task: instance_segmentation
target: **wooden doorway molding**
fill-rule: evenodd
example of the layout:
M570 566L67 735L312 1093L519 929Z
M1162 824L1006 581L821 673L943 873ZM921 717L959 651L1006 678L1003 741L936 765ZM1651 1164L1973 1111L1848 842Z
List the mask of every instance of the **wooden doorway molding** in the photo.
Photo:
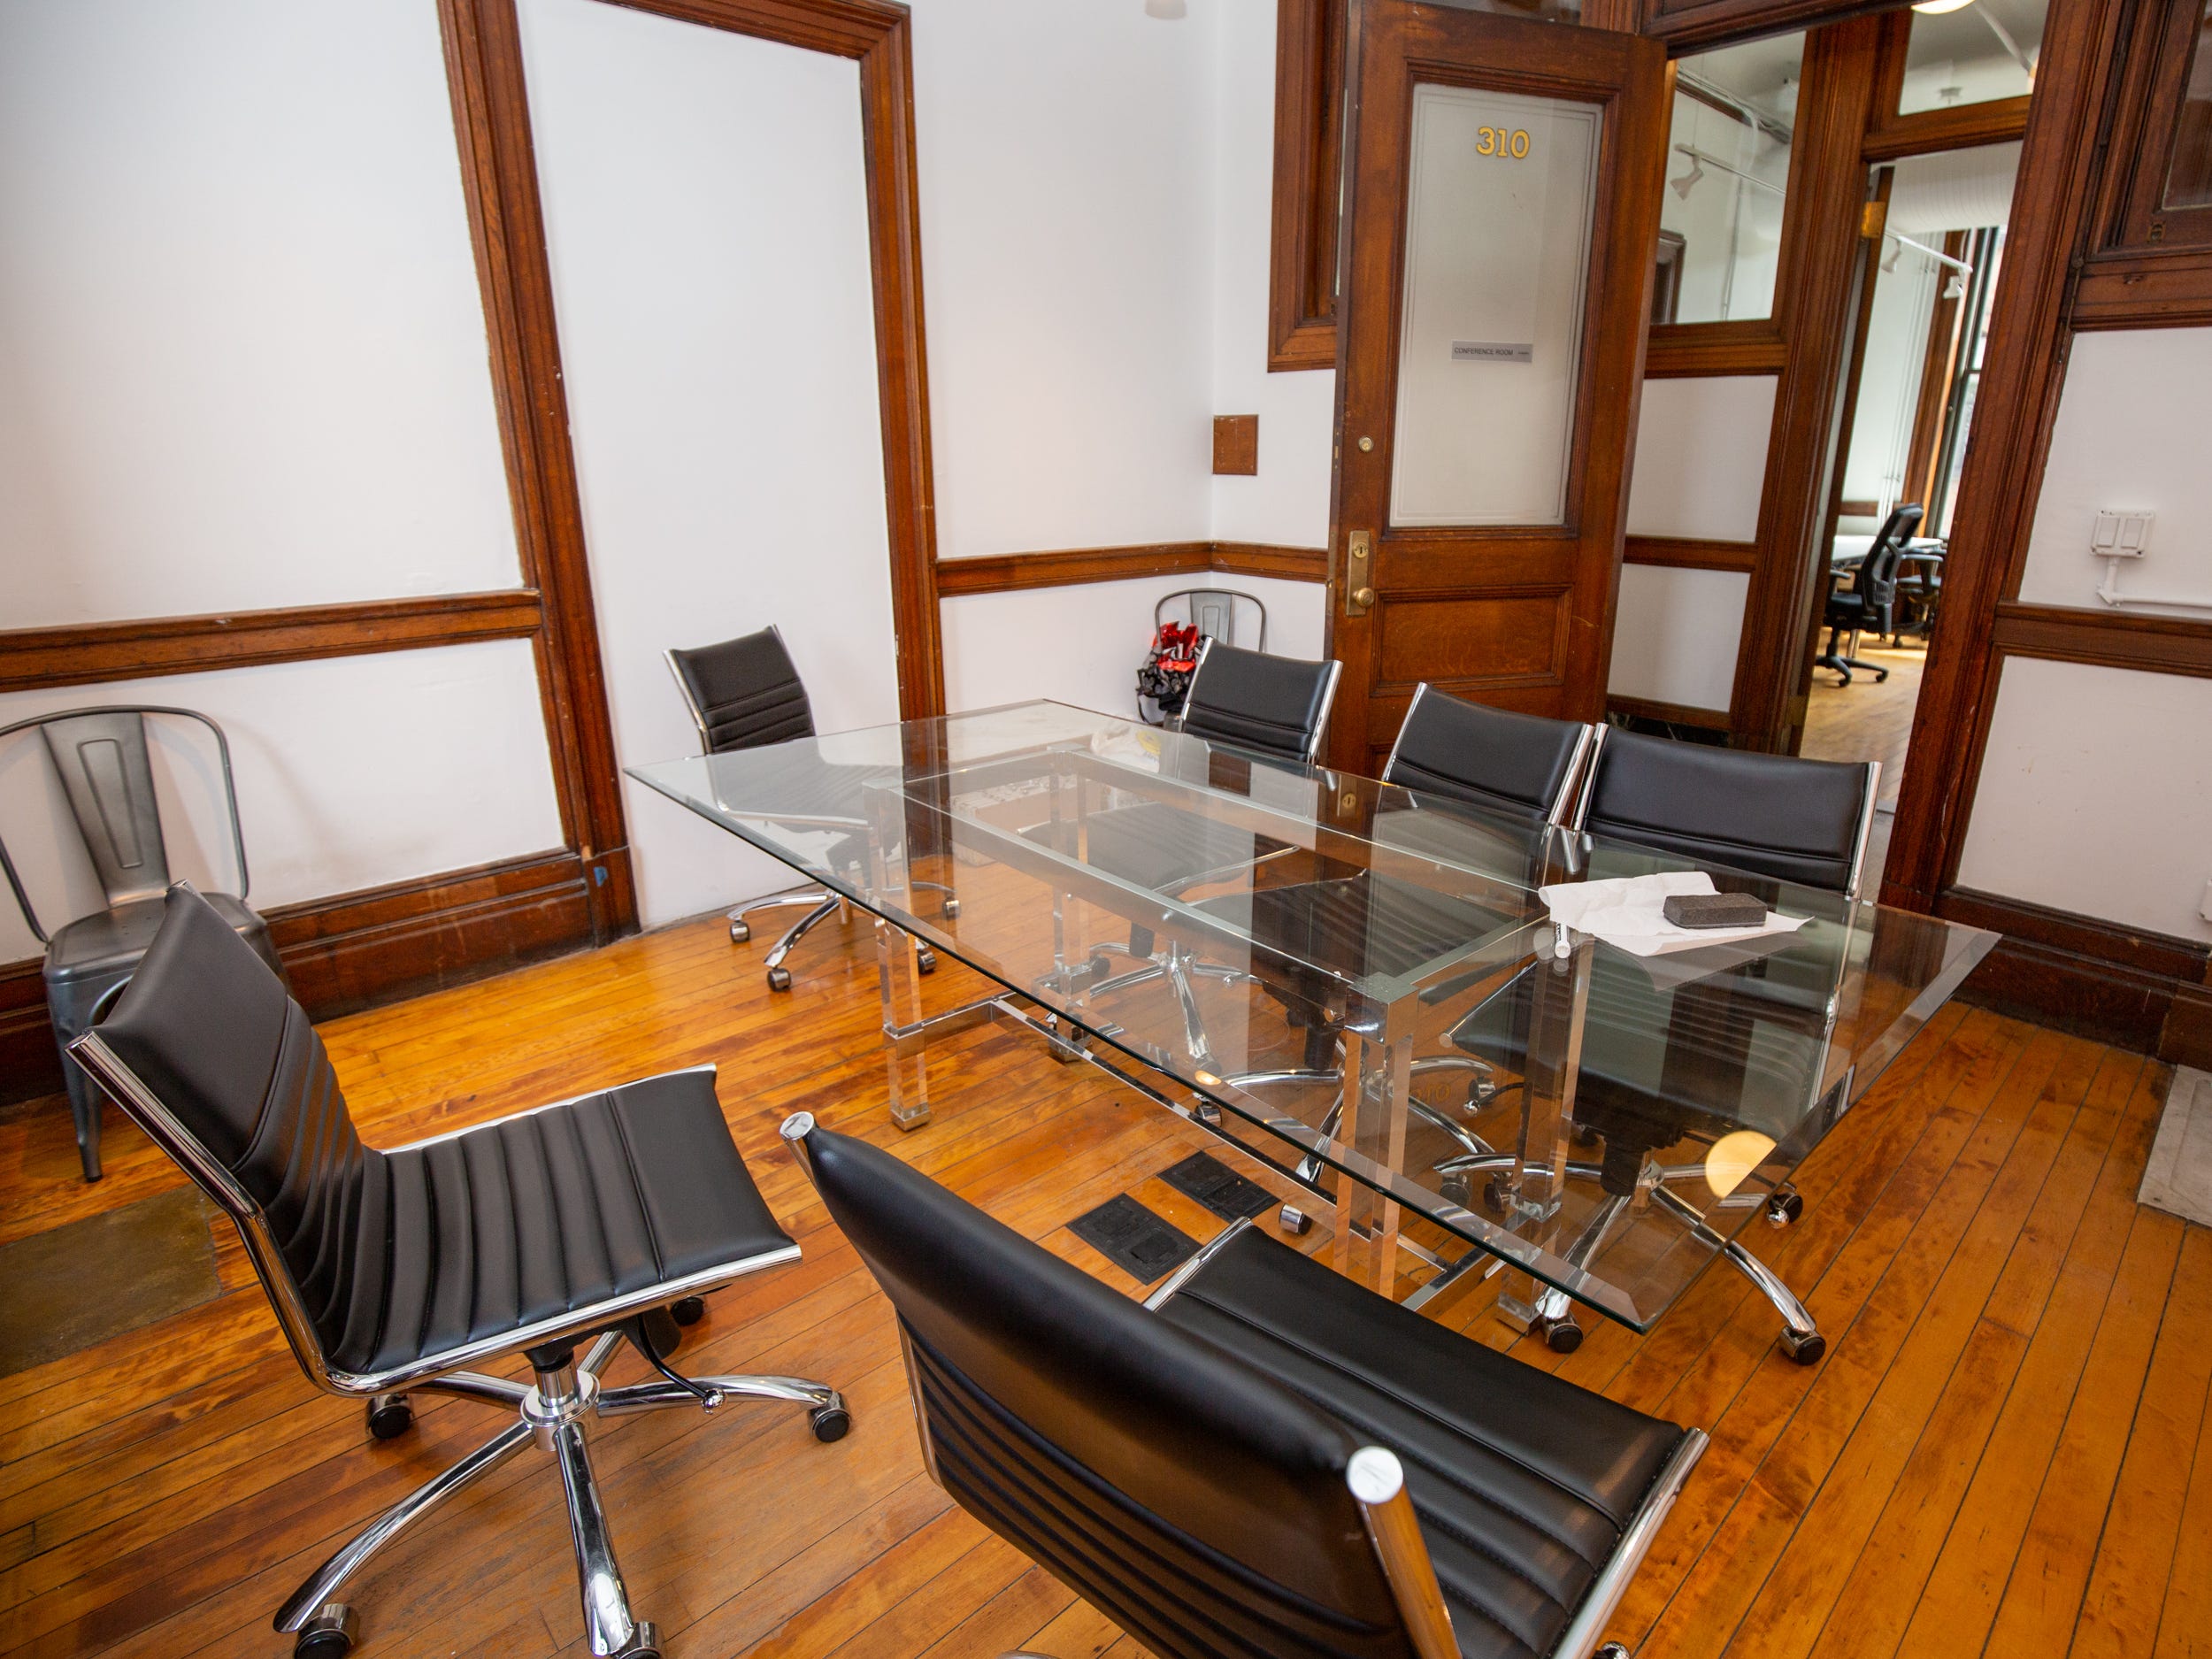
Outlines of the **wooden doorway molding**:
M1333 764L1371 776L1420 680L1501 706L1577 720L1601 718L1653 272L1671 77L1659 43L1606 28L1572 27L1395 0L1363 0L1352 12L1348 46L1349 243L1340 314L1330 647L1345 664L1330 743ZM1409 159L1417 84L1553 98L1601 111L1592 163L1578 363L1570 396L1558 518L1522 523L1394 523L1394 472L1412 201Z
M492 349L494 377L528 584L542 592L549 622L540 649L557 772L574 778L590 844L622 849L626 841L568 421L515 0L439 0L465 187ZM877 0L605 0L657 16L856 60L858 65L893 609L901 715L910 719L944 712L915 150L910 12ZM625 851L620 921L637 925Z

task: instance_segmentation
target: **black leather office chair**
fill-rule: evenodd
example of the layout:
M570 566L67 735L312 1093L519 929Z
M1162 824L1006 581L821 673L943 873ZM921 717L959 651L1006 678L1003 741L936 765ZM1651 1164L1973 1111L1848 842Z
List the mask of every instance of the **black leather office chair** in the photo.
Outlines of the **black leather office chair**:
M1377 1296L1241 1223L1225 1232L1142 1305L1129 1302L873 1146L819 1128L803 1113L784 1123L827 1207L896 1309L926 1462L933 1478L964 1507L1164 1659L1427 1659L1587 1655L1706 1442L1703 1434L1650 1417L1497 1353Z
M100 1092L67 1053L70 1041L90 1024L100 1006L128 979L158 928L170 872L157 795L152 776L146 717L196 721L213 735L220 771L236 872L237 895L210 893L206 899L280 979L283 972L265 919L245 903L250 880L227 736L213 720L191 710L148 705L81 709L37 717L0 728L0 740L36 728L64 787L71 813L103 894L105 909L67 922L48 936L4 844L0 844L0 864L27 925L44 947L43 979L86 1180L102 1178Z
M1809 1365L1824 1353L1824 1340L1800 1301L1774 1272L1734 1239L1722 1240L1668 1183L1702 1181L1702 1161L1647 1171L1654 1155L1686 1139L1710 1141L1739 1125L1724 1107L1753 1104L1802 1080L1802 1069L1775 1062L1777 1047L1823 1042L1831 1017L1825 979L1793 995L1786 955L1768 964L1756 1006L1745 1006L1724 979L1660 991L1635 963L1601 951L1592 967L1584 1048L1573 1110L1576 1125L1605 1140L1601 1161L1569 1164L1569 1178L1595 1181L1603 1195L1570 1250L1578 1261L1593 1258L1633 1203L1646 1174L1656 1174L1652 1201L1743 1271L1783 1316L1785 1352ZM1743 872L1725 884L1772 900L1782 881L1856 898L1878 793L1879 764L1847 764L1727 749L1609 730L1601 734L1577 826L1591 834ZM1532 988L1525 979L1509 994L1470 1013L1448 1039L1467 1054L1518 1069L1525 1064ZM1447 1196L1465 1203L1512 1163L1509 1154L1457 1156L1440 1164ZM1537 1310L1552 1346L1571 1351L1581 1337L1566 1299L1548 1292ZM1632 850L1616 846L1590 852L1592 877L1643 873ZM1785 1182L1764 1200L1769 1220L1786 1226L1801 1211L1801 1198ZM1665 1065L1655 1084L1632 1056L1663 1051ZM1616 1049L1630 1063L1608 1064Z
M1210 638L1202 643L1178 729L1184 733L1276 759L1310 764L1319 750L1340 672L1340 662L1317 663L1245 650Z
M1423 682L1417 687L1383 770L1383 780L1409 792L1399 818L1408 844L1418 845L1411 825L1423 810L1448 813L1460 807L1507 831L1566 823L1596 733L1588 726L1500 710L1453 696ZM1458 903L1363 872L1206 902L1204 907L1227 915L1304 958L1341 939L1356 943L1356 972L1409 969L1480 934L1500 920L1471 903ZM1305 1039L1302 1065L1230 1078L1240 1087L1333 1087L1338 1091L1317 1125L1320 1133L1333 1134L1341 1120L1343 1072L1339 1052L1344 1011L1331 1006L1319 980L1271 987ZM1475 1056L1425 1056L1413 1063L1416 1078L1457 1071L1471 1073L1465 1105L1471 1110L1492 1099L1491 1066ZM1476 1157L1491 1151L1447 1110L1416 1099L1411 1110ZM1282 1208L1282 1225L1302 1233L1310 1227L1310 1217L1295 1203ZM1310 1156L1297 1167L1296 1178L1318 1188L1324 1164ZM1440 838L1448 844L1464 829L1448 826Z
M380 1517L303 1584L274 1617L301 1659L337 1659L354 1647L357 1621L338 1592L380 1548L432 1509L535 1440L555 1457L567 1497L591 1653L659 1659L655 1627L632 1616L587 1450L585 1431L593 1417L754 1395L806 1406L818 1439L841 1439L850 1422L841 1396L823 1384L771 1375L681 1379L666 1365L678 1323L698 1317L703 1293L800 1255L760 1198L728 1132L706 1066L642 1079L388 1152L361 1143L321 1041L297 1003L211 903L182 886L168 894L158 933L111 1013L72 1044L77 1060L234 1222L300 1365L318 1387L366 1401L370 1432L391 1439L411 1425L408 1390L449 1393L517 1414L498 1435ZM626 1336L665 1380L603 1388L598 1376ZM534 1365L534 1387L465 1369L519 1352Z
M1879 638L1892 637L1896 632L1900 566L1907 547L1924 515L1922 505L1906 503L1891 512L1860 565L1850 588L1832 586L1825 602L1824 622L1830 632L1825 649L1816 658L1816 665L1830 668L1840 675L1839 685L1849 686L1853 669L1870 671L1878 684L1888 678L1888 668L1857 659L1839 649L1843 635L1850 634L1855 651L1862 631L1873 627Z
M816 735L807 692L777 628L772 626L754 634L694 649L671 649L665 655L701 738L704 755L729 753ZM817 926L844 910L844 900L820 887L771 895L741 905L728 913L730 938L741 943L751 938L750 912L795 906L806 911L771 948L763 964L772 991L788 991L793 979L784 964L801 941ZM819 802L800 803L809 819L840 833L827 851L827 862L860 871L867 859L867 822L860 813L856 784ZM938 884L918 880L912 886L942 893L946 916L957 916L957 900ZM933 952L923 946L916 956L920 972L930 972L937 965Z

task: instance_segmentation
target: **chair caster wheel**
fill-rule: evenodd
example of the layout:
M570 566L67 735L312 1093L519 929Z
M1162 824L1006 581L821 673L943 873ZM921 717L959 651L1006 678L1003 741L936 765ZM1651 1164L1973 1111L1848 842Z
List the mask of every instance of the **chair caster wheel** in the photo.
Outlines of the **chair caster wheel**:
M810 1424L816 1439L822 1443L833 1443L844 1438L849 1431L851 1421L849 1410L842 1404L817 1407L810 1412Z
M926 976L937 969L938 960L933 951L926 947L917 949L915 960L917 972Z
M613 1655L611 1659L664 1659L657 1627L649 1621L638 1621L634 1625L630 1640Z
M1801 1195L1792 1187L1786 1186L1778 1188L1767 1200L1765 1210L1766 1220L1778 1229L1788 1226L1801 1216L1803 1205Z
M941 902L941 913L946 919L956 919L959 917L961 910L960 902L956 896L948 896Z
M671 1304L668 1310L678 1325L687 1327L697 1324L705 1315L705 1302L701 1296L686 1296Z
M1816 1331L1801 1340L1786 1330L1781 1340L1781 1346L1788 1356L1797 1364L1808 1366L1815 1364L1825 1355L1825 1337Z
M1509 1195L1505 1184L1494 1177L1485 1182L1482 1195L1482 1202L1485 1210L1494 1216L1503 1216L1508 1210Z
M403 1393L373 1394L366 1406L366 1423L370 1432L377 1440L391 1440L405 1433L414 1425L414 1415L408 1396Z
M1631 1659L1630 1650L1619 1642L1608 1642L1594 1650L1591 1659Z
M733 919L729 924L729 936L733 943L742 943L749 941L751 935L751 930L749 923L741 919Z
M1544 1333L1546 1344L1554 1352L1563 1355L1574 1353L1582 1344L1584 1334L1579 1325L1571 1317L1548 1322Z
M1440 1195L1447 1202L1465 1209L1471 1201L1472 1195L1471 1182L1465 1175L1455 1173L1443 1176L1440 1181Z
M302 1627L295 1640L295 1659L342 1659L352 1651L357 1639L357 1618L349 1606L334 1602L326 1604Z
M791 987L792 977L788 970L780 965L767 970L766 982L772 992L787 992Z
M1313 1217L1294 1206L1286 1204L1281 1207L1279 1218L1281 1226L1294 1235L1302 1236L1310 1233L1313 1225Z

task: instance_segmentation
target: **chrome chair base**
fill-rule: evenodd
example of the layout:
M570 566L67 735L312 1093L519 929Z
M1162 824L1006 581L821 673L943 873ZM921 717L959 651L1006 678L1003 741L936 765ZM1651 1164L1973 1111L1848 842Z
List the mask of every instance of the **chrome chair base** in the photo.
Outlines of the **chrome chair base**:
M842 922L849 918L848 902L842 896L818 887L755 900L726 912L732 942L743 943L751 939L750 912L772 909L806 907L807 913L780 936L763 960L768 985L772 991L788 991L793 981L785 963L794 949L809 933L834 915ZM960 905L953 888L942 884L917 879L910 883L913 889L933 891L941 895L941 913L947 920L957 919ZM917 950L917 970L925 974L933 972L938 964L933 949L921 944Z
M817 1440L833 1442L849 1432L850 1418L841 1395L824 1384L778 1375L730 1375L652 1381L613 1388L601 1387L599 1377L624 1337L611 1331L597 1338L580 1363L569 1345L532 1351L535 1386L464 1371L414 1385L416 1391L442 1393L511 1409L517 1417L483 1445L385 1511L320 1566L288 1599L273 1619L276 1632L296 1635L295 1659L343 1659L358 1640L357 1616L338 1596L344 1585L402 1532L534 1441L551 1455L561 1477L577 1562L582 1609L590 1653L604 1659L662 1659L658 1632L631 1611L588 1453L588 1436L597 1417L680 1406L712 1411L732 1396L772 1399L805 1406ZM405 1394L379 1394L370 1403L371 1419L408 1410Z

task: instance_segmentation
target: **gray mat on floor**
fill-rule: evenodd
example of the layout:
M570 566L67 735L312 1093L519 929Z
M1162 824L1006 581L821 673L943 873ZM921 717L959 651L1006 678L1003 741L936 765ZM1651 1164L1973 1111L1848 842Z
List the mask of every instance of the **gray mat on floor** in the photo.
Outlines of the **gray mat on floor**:
M0 1246L0 1376L8 1376L53 1361L211 1300L221 1294L210 1226L214 1211L196 1190L188 1188L147 1198Z
M2206 1225L2212 1225L2212 1076L2201 1071L2177 1067L2139 1193L2139 1202Z

